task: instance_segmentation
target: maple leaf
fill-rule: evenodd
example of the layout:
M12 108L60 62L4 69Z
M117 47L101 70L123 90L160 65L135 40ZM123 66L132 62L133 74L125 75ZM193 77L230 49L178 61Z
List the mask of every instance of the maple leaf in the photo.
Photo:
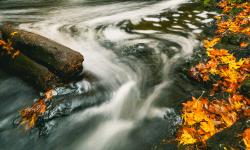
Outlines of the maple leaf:
M217 5L222 8L223 8L227 6L228 6L228 2L224 0L223 0Z
M181 131L182 133L178 140L179 140L179 143L182 144L186 145L187 144L193 144L197 142L197 141L192 134L193 133L195 132L195 129L191 128L183 128Z
M250 149L250 128L249 128L245 130L243 134L243 140L245 145L247 149Z
M216 132L215 124L213 122L209 121L207 122L201 122L200 126L203 131L213 134L217 133Z
M237 114L234 112L230 113L225 115L226 114L223 114L221 115L222 119L225 123L227 127L229 127L233 125L233 123L235 123L237 119Z
M233 108L234 106L234 109L238 111L246 107L245 101L246 99L244 96L236 94L234 94L231 98L230 96L228 100L229 102L232 106Z
M212 57L216 57L227 56L229 54L228 51L229 50L221 49L220 50L214 49L211 49L207 50L209 56Z
M244 109L244 114L246 117L250 117L250 108L249 108L245 110Z
M213 38L212 40L204 40L204 41L203 44L204 42L204 47L208 49L209 48L211 48L215 46L221 39L219 37L215 37L217 38Z
M240 44L241 49L242 48L246 48L249 44L250 43L243 42L241 43Z

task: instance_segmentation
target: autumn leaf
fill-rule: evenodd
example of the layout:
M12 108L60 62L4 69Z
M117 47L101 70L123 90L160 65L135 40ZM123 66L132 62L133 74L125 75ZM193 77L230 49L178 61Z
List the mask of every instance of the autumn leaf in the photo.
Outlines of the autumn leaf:
M246 117L250 117L250 108L249 108L245 110L244 109L244 114Z
M13 59L17 57L20 53L20 51L18 49L12 56Z
M243 134L243 140L245 145L247 149L250 149L250 128L249 128L245 130Z
M207 49L208 55L208 56L213 57L218 57L225 56L229 55L228 50L223 49L217 50L219 49L209 49L208 51Z
M52 89L48 90L47 92L45 92L44 96L45 94L45 99L49 100L52 99L54 90Z
M0 40L0 48L1 46L3 50L14 59L15 58L20 54L20 51L19 50L15 50L12 46L12 42L11 39L7 39L7 42L2 40ZM14 35L17 33L10 33Z
M40 99L30 107L22 110L20 113L22 118L21 123L21 124L25 126L25 129L29 129L34 127L37 120L39 116L43 115L45 113L46 109L46 104L44 100L42 99Z
M201 122L201 125L200 126L202 130L208 133L211 133L212 135L216 133L216 131L215 124L213 122L209 121L210 122Z
M227 33L245 34L250 36L250 4L249 2L238 4L231 2L230 3L226 0L221 0L218 4L219 7L223 9L223 14L214 18L217 20L217 29L216 33L217 35L209 40L204 40L203 45L206 51L208 58L207 62L201 62L194 66L189 71L189 75L199 81L208 81L212 82L213 87L210 91L210 96L213 96L217 92L226 92L230 96L226 99L214 99L210 101L205 97L196 98L194 97L190 100L184 103L183 102L182 115L183 122L180 130L179 130L177 138L180 144L193 144L199 142L205 143L207 139L208 139L215 134L233 125L238 120L240 116L250 117L250 112L249 108L250 102L249 98L239 94L239 88L244 80L250 77L250 58L238 59L226 49L221 49L215 48L215 45L219 43L222 37ZM250 149L250 129L247 129L242 136L247 149ZM243 10L234 16L225 17L226 19L222 19L223 16L228 16L233 8L240 8ZM239 47L243 48L247 47L249 43L242 42ZM214 79L210 76L215 76L219 79Z
M54 90L51 89L44 93L44 96L39 99L30 107L26 108L22 110L21 110L20 114L22 118L21 120L21 124L25 126L25 129L29 129L34 127L36 125L37 119L41 116L43 116L46 111L47 108L46 101L51 100L53 96Z
M183 128L182 131L182 133L180 137L179 138L179 143L182 144L186 145L187 144L193 144L197 142L197 141L194 137L194 135L191 135L194 133L195 129L189 128Z
M245 42L241 42L243 43L240 43L240 47L242 48L246 48L249 44Z
M11 35L11 37L13 37L19 32L13 32L9 35Z
M6 42L2 40L0 40L0 46L6 45Z
M208 48L212 48L213 47L220 41L220 38L217 37L211 40L206 40L202 43L204 43L204 47L208 49Z

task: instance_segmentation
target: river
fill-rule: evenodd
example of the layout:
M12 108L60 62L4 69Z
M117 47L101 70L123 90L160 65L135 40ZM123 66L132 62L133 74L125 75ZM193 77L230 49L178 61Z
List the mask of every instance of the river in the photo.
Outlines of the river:
M192 54L195 47L199 45L199 39L205 23L211 22L215 13L204 10L198 5L187 0L79 0L0 0L0 24L7 21L11 22L20 28L42 35L82 53L86 59L83 64L84 71L90 75L80 81L58 89L50 112L47 113L47 118L42 127L26 131L21 126L13 126L20 110L31 105L38 96L37 92L31 87L16 77L9 75L3 71L0 72L0 150L111 150L132 150L165 149L170 150L177 149L176 142L162 144L168 139L173 141L178 126L181 122L178 108L184 98L190 96L194 87L189 80L176 72L175 68Z

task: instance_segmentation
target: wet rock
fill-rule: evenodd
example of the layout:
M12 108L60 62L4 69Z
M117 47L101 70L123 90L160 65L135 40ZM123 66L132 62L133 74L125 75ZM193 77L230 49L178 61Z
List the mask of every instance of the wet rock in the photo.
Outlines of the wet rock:
M216 34L217 27L216 22L215 20L206 24L205 25L205 26L202 33L201 40L205 39L209 37L214 37Z
M151 47L144 43L139 43L134 45L126 47L125 47L116 51L117 54L123 57L131 59L136 62L138 62L136 63L143 66L148 69L142 70L144 72L148 71L147 72L147 76L145 76L144 85L142 86L149 87L155 83L155 82L159 82L154 79L159 79L161 78L160 69L163 62L162 61L160 53L157 53L155 49ZM138 70L141 68L137 65L136 67L133 62L133 64L130 64L132 68Z
M226 34L228 35L224 35L222 38L222 43L228 43L230 44L239 46L241 42L248 41L250 40L250 39L247 35L241 34Z
M244 144L242 140L242 137L240 136L249 125L248 124L249 120L245 119L247 118L242 118L242 119L236 122L235 124L228 128L216 134L212 137L206 142L208 149L215 150L234 149L244 150L245 148Z
M162 61L160 56L159 53L156 53L156 50L143 43L139 43L134 45L122 48L121 50L117 51L118 55L120 55L124 57L128 57L132 59L136 59L136 61L140 61L148 67L149 67L150 71L155 74L159 71L159 66L161 65Z
M241 93L249 98L250 98L250 79L249 78L245 80L241 86L240 91Z
M168 58L172 58L173 57L177 54L181 52L181 48L180 45L177 44L173 42L169 41L166 41L162 42L158 44L158 48L162 50L168 57Z

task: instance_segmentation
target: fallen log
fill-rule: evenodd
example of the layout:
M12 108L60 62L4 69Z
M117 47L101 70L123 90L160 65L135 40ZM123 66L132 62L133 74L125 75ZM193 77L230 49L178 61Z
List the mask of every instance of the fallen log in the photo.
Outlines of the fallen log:
M34 86L36 89L44 91L54 88L55 86L59 84L57 76L52 73L45 67L35 62L28 57L20 53L14 58L13 59L13 55L10 55L4 51L2 47L0 47L0 64L1 68L8 72L21 78Z
M82 72L83 68L82 63L84 59L82 55L79 53L69 48L55 42L49 39L39 35L33 33L18 29L16 29L10 25L5 25L1 28L3 39L6 40L11 39L13 47L16 49L20 50L24 55L26 55L38 63L48 68L48 70L52 72L58 76L63 80L68 80Z

